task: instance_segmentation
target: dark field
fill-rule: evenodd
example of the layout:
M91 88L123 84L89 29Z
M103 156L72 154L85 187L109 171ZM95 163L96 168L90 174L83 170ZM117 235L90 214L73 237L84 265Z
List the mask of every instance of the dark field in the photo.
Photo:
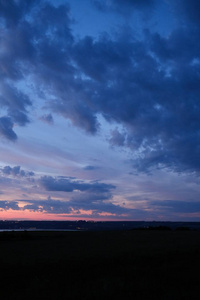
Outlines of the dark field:
M1 264L0 281L0 299L112 299L116 297L124 299L199 299L200 285L200 231L134 230L130 231L108 231L86 232L0 232L0 260Z

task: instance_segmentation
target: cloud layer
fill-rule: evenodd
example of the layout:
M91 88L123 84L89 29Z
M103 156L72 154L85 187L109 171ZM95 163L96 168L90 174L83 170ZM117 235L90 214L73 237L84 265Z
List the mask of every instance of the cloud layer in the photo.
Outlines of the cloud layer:
M17 136L14 130L14 125L23 126L29 123L29 111L32 105L32 101L25 89L18 84L31 79L34 90L38 90L38 95L43 95L43 100L50 111L70 120L72 124L92 134L100 130L100 125L97 118L98 113L110 122L115 121L124 127L123 133L116 130L111 132L110 141L112 145L129 147L133 153L133 167L140 172L146 172L152 169L165 167L178 172L186 171L199 173L200 168L199 159L199 145L200 138L199 111L200 47L198 42L199 34L198 1L179 1L169 2L177 17L183 14L185 25L177 22L178 26L166 37L144 28L143 37L137 38L132 29L119 31L114 35L103 34L96 38L88 36L79 39L74 36L71 29L73 22L68 4L56 6L44 1L31 1L27 2L10 0L0 2L1 29L0 34L1 43L0 64L1 87L0 102L3 114L0 118L0 135L10 140L16 140ZM115 11L122 7L142 10L156 4L151 1L110 1L109 9ZM105 2L93 1L104 12L108 6ZM51 114L47 112L42 119L47 122L52 123L53 119Z

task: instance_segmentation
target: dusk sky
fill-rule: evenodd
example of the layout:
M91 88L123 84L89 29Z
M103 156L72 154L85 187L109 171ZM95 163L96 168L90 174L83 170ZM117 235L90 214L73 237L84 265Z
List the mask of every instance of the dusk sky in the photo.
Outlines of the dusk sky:
M200 221L200 29L200 0L194 0L37 0L0 0L0 219L67 220L145 220L168 221Z

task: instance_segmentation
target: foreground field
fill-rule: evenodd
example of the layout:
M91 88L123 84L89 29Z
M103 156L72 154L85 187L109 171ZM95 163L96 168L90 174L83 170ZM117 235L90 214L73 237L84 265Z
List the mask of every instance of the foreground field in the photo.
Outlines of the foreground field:
M134 230L129 231L81 232L12 232L0 234L0 264L1 268L0 277L0 288L1 299L111 299L115 297L126 299L199 299L200 287L199 271L200 267L200 231L168 231Z

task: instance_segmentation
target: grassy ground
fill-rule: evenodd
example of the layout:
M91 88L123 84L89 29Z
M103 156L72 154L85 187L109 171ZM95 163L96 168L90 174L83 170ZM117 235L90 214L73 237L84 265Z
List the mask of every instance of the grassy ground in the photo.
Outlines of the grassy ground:
M168 231L134 230L132 231L79 232L12 232L0 234L0 289L1 299L104 299L112 299L117 296L123 299L199 299L200 289L200 280L199 276L200 264L200 231Z

